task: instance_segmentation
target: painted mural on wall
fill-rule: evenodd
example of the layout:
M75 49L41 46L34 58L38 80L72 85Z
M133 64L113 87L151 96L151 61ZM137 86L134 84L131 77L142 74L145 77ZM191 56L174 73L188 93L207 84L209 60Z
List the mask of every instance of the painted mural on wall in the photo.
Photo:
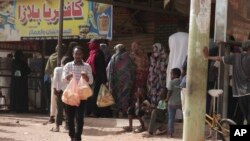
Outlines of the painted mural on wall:
M228 0L228 18L227 33L234 36L237 41L244 41L248 39L248 36L250 32L250 0Z
M33 0L32 2L29 0L18 0L14 1L0 2L0 41L16 41L27 38L41 39L45 38L49 39L53 38L57 38L59 30L59 2L52 0ZM99 38L112 39L112 28L113 14L112 16L113 8L111 5L93 2L91 2L84 0L64 0L63 23L63 34L64 38L84 39Z
M0 1L0 41L13 40L18 39L19 37L19 32L15 27L15 2L11 1Z

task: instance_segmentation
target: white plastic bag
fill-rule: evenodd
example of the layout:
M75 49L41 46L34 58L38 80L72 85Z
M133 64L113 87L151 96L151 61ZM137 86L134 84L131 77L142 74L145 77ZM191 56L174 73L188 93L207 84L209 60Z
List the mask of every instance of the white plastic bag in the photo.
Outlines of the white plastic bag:
M111 106L111 105L115 104L115 103L114 99L112 95L105 85L103 84L101 84L98 95L96 104L97 104L98 107L104 107Z
M70 81L63 93L62 97L62 101L66 104L70 105L71 106L79 106L80 102L79 93L78 95L77 88L77 82L74 76L73 77Z
M93 93L92 90L89 85L86 81L86 80L81 77L78 83L77 90L77 92L79 96L80 100L86 100L91 96L92 96Z

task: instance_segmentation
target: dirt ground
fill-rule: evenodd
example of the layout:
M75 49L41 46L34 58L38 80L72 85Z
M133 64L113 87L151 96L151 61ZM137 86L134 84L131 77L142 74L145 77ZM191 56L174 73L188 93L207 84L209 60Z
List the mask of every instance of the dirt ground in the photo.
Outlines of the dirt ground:
M56 124L44 124L48 119L48 115L34 114L20 114L0 113L0 141L68 141L69 139L67 131L60 127L60 132L51 132L50 129ZM124 119L104 118L85 118L85 122L84 129L82 136L83 141L143 141L180 141L182 137L182 123L176 123L175 138L167 138L166 134L148 138L143 137L142 134L146 133L133 133L123 132L122 127L128 125L128 120ZM138 126L139 122L136 120L134 120L134 126Z

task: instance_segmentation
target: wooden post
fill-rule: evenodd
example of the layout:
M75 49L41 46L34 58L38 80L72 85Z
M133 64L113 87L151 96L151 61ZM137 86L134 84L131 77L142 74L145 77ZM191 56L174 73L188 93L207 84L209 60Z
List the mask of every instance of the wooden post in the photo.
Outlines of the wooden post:
M211 0L191 0L190 16L189 33L188 57L187 76L187 94L184 96L186 97L184 115L184 122L183 141L205 141L205 112L206 98L207 90L206 92L207 84L207 72L208 64L206 59L205 61L202 51L204 46L208 46L209 40L210 15L211 13Z
M60 9L59 12L59 28L58 43L58 53L57 62L57 66L61 66L61 59L63 55L62 45L63 31L63 14L64 0L60 0L59 9Z

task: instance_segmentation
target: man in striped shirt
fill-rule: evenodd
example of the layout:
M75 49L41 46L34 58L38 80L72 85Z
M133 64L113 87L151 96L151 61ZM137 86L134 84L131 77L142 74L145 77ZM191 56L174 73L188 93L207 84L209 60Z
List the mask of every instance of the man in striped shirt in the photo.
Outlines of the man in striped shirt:
M72 79L73 76L73 74L78 83L81 77L86 80L89 84L92 84L93 83L93 79L92 72L90 65L82 60L83 56L83 52L81 47L80 46L76 46L73 50L73 53L74 61L70 62L65 65L63 69L63 73L62 78L68 82ZM84 121L83 122L84 117L85 101L81 101L79 106L73 106L67 105L68 122L69 130L69 135L71 139L70 141L81 141L81 135L83 131L83 127ZM75 124L74 119L76 116L76 126Z

